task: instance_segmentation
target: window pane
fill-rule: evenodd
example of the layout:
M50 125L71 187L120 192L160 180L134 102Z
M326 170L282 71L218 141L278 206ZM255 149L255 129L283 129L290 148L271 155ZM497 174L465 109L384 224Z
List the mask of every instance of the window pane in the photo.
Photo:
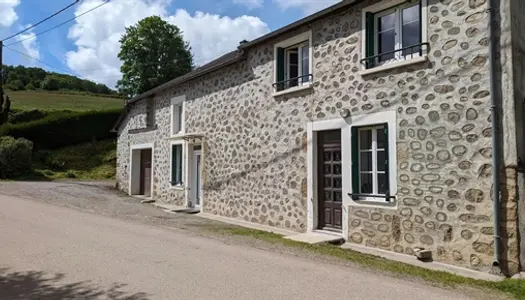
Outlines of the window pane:
M177 121L176 119L177 125L176 132L180 132L182 129L182 105L178 105L176 109L177 111L177 116L176 114Z
M359 192L366 194L371 194L372 192L373 185L372 182L372 174L360 174L361 177L360 184L361 191Z
M181 145L177 145L175 149L176 151L176 176L175 181L178 183L182 183L182 147Z
M381 194L386 194L387 188L386 174L378 174L378 193Z
M301 47L302 60L301 69L301 75L306 77L302 77L302 82L308 82L309 80L309 76L304 76L310 74L309 65L309 48L305 46L303 47Z
M386 154L385 151L378 151L377 154L377 170L380 171L385 171Z
M290 51L289 54L289 63L293 65L297 65L298 63L298 56L297 49L294 49L294 51Z
M411 22L418 21L420 17L419 15L420 15L419 5L416 5L411 7L403 9L403 24L405 24Z
M360 155L360 171L372 171L372 153L371 151L369 152L361 152Z
M372 149L372 131L370 130L361 130L360 133L360 138L359 143L360 147L359 148L363 150L370 149Z
M387 140L384 128L378 128L377 131L377 148L380 149L384 149L386 145L385 144Z
M405 48L410 46L417 45L421 43L420 34L420 27L419 22L412 22L414 23L404 24L403 27L402 31L403 29L402 47ZM420 49L420 47L416 47L409 49L405 50L404 56L408 55L412 53L419 53Z
M296 65L290 65L289 68L289 79L298 77L298 66Z
M393 29L395 26L395 13L391 13L391 14L383 16L378 18L378 26L379 32L385 31L386 30Z
M380 33L378 37L378 54L381 54L393 51L395 50L395 32L394 30L391 30ZM396 54L392 52L392 53L387 54L379 56L379 61L386 61L394 58Z

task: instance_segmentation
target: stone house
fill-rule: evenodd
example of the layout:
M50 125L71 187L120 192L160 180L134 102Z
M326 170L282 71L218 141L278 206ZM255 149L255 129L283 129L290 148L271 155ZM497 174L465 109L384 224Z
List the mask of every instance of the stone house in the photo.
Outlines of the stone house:
M252 41L243 41L237 49L189 73L131 99L114 129L118 134L117 182L121 191L184 207L194 207L203 212L301 232L322 231L339 235L349 242L411 255L416 247L432 250L433 260L484 271L497 267L510 276L520 270L520 250L519 225L524 180L520 169L524 160L523 119L525 39L524 1L476 0L347 0ZM493 188L499 196L499 210L493 208ZM492 36L488 12L495 17ZM491 107L499 111L498 118L492 118ZM493 141L493 123L499 130ZM489 10L489 2L493 3L495 10ZM499 164L500 173L492 171Z

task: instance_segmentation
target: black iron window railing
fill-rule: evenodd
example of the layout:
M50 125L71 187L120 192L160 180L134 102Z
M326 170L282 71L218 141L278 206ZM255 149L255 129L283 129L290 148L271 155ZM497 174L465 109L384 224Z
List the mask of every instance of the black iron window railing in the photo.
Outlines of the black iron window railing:
M294 87L313 82L313 74L308 74L292 78L274 83L274 84L271 85L275 88L276 91L281 91Z
M360 198L364 198L368 197L373 198L383 198L387 201L385 202L390 202L396 198L395 196L392 196L388 194L384 195L365 194L358 194L348 193L348 197L349 195L352 199L353 200L359 200Z
M367 69L372 68L386 62L402 60L410 59L416 57L422 56L424 53L428 53L430 43L421 43L399 49L378 54L361 59L360 63L364 64Z

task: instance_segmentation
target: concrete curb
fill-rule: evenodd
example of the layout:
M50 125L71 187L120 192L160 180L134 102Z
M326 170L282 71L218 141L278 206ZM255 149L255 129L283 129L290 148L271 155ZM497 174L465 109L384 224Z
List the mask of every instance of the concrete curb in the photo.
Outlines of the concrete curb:
M239 226L268 232L277 234L285 236L295 235L299 234L296 232L287 230L253 223L229 218L201 212L202 213L196 214L196 216L225 223Z
M341 246L343 249L347 249L362 253L378 256L390 260L400 262L436 271L442 271L455 274L464 277L481 280L490 281L501 281L505 278L499 276L459 267L438 262L423 262L410 255L402 254L384 250L348 243L346 243Z

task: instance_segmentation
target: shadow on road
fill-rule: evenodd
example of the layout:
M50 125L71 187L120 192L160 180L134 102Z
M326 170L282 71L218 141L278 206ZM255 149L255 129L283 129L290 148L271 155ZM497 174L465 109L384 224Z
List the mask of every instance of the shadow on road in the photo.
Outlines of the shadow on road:
M121 290L127 286L119 283L112 284L110 288L103 288L86 281L71 283L60 283L65 278L65 274L58 274L52 275L39 271L15 272L9 272L9 268L0 268L0 299L5 300L20 300L25 299L29 300L38 299L46 300L65 299L93 300L98 299L127 300L148 300L147 295L143 293L130 294Z

